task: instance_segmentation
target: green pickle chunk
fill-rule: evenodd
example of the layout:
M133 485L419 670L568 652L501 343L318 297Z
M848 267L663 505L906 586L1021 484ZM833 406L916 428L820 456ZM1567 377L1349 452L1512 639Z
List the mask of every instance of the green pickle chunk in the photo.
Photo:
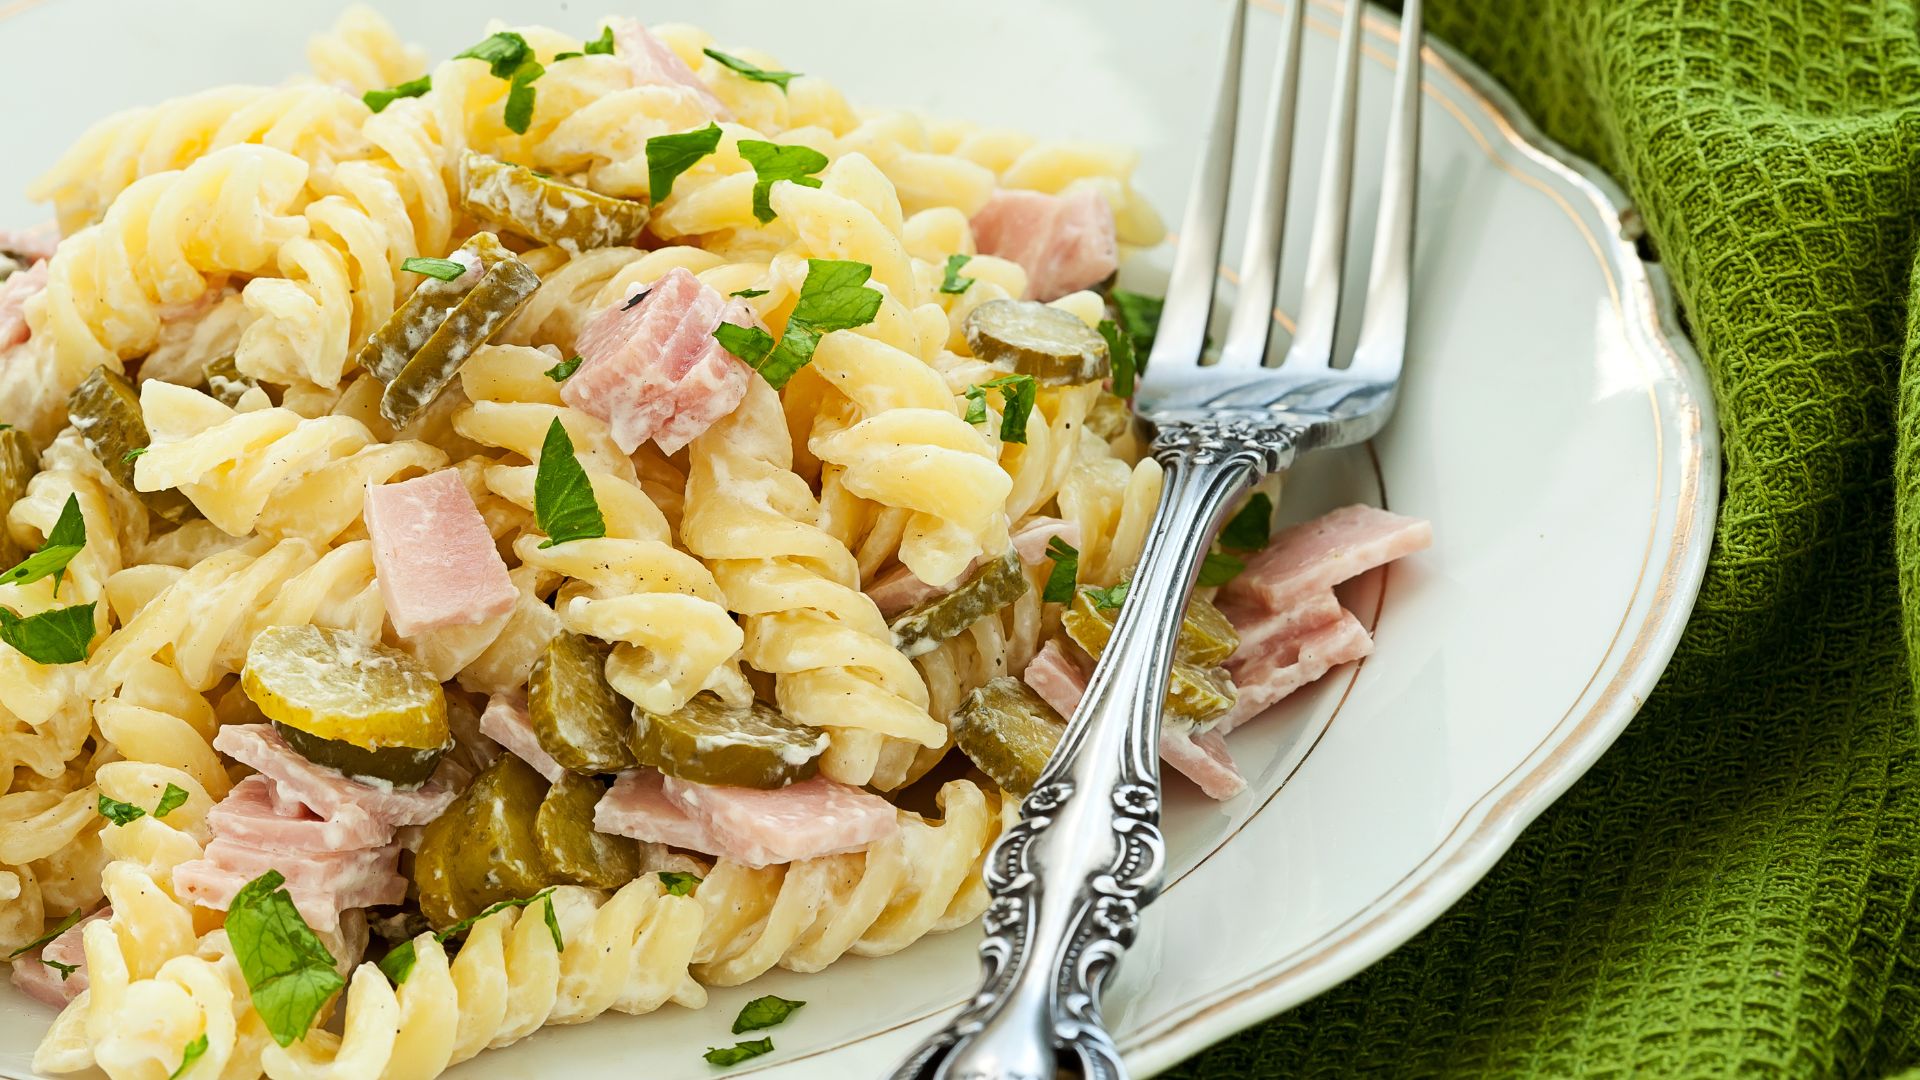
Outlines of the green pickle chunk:
M127 455L151 444L137 392L127 379L105 367L96 367L69 397L69 420L106 471L126 490L133 493L162 519L177 524L199 516L189 500L180 491L137 492L134 485L134 460Z
M627 742L631 724L629 703L610 686L604 673L610 647L578 634L564 632L554 637L535 663L528 682L528 714L541 747L564 769L587 774L615 772L634 767L636 762Z
M980 618L993 613L1018 599L1030 586L1016 551L1010 549L1000 557L980 567L951 592L918 605L897 617L891 626L897 648L910 658L932 651L941 642L959 634Z
M1171 716L1203 725L1229 712L1237 699L1237 691L1228 673L1219 666L1237 647L1238 639L1224 617L1206 601L1195 598L1190 605L1178 639L1165 708ZM1068 636L1091 656L1100 657L1112 635L1117 611L1100 608L1085 589L1080 590L1062 620Z
M431 673L406 654L341 631L311 626L284 626L265 629L250 645L240 684L247 697L288 737L290 745L309 759L349 773L403 785L423 782L452 743L444 692Z
M203 366L203 373L209 394L230 407L237 405L242 396L259 385L255 379L240 372L232 354L211 359Z
M38 455L27 433L15 428L0 429L0 515L25 495L28 485L38 468ZM0 568L13 566L28 554L12 541L4 528L0 528Z
M607 789L600 780L568 773L551 785L537 812L534 829L536 845L551 874L577 885L614 890L635 879L641 871L639 843L629 838L597 832L594 827L594 808Z
M985 302L968 314L962 331L974 356L996 366L1010 366L1015 373L1033 376L1040 384L1056 386L1078 385L1107 379L1112 368L1105 339L1073 314L1035 301L1002 299Z
M470 214L494 227L561 248L574 256L591 249L631 244L647 224L651 208L643 202L606 196L469 150L462 157L460 176L462 205Z
M461 365L511 317L539 285L539 277L501 244L493 233L478 233L449 258L470 268L466 274L447 283L428 277L368 341L356 358L360 365L387 384L380 403L381 416L396 428L403 427L435 400L456 376Z
M794 722L775 709L756 702L744 707L729 706L710 693L699 694L677 712L665 715L634 709L632 744L634 757L672 777L698 783L767 789L775 789L810 778L818 771L818 757L828 747L826 733Z
M549 788L540 775L516 756L505 753L483 771L440 817L424 828L414 864L421 913L440 931L499 902L528 897L557 881L543 858L536 834L537 820Z
M1004 791L1015 796L1030 792L1065 732L1065 723L1049 705L1019 679L1002 675L972 692L953 715L951 724L955 745Z

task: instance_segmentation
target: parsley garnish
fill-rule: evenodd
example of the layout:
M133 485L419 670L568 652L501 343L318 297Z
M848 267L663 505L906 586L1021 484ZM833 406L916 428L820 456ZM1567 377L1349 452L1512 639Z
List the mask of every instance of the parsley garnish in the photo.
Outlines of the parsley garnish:
M505 126L516 134L525 134L529 128L536 103L536 91L532 84L544 74L545 68L535 60L527 59L511 75L509 92L504 106L503 119Z
M53 526L39 550L0 576L0 585L25 585L50 576L54 577L54 594L56 598L65 571L71 560L83 550L87 541L85 522L76 494L70 494Z
M687 896L692 894L695 888L702 880L699 876L686 872L657 872L667 894L677 896Z
M16 959L27 953L43 947L59 937L79 922L83 916L81 910L75 908L50 930L26 944L6 955L8 960Z
M614 55L615 47L612 27L608 25L602 27L599 37L584 44L583 48L584 54Z
M504 910L526 907L544 899L548 901L545 918L558 950L564 951L564 945L551 902L553 888L549 887L529 897L498 902L435 933L436 941L443 943L468 930L482 920ZM405 982L418 959L413 939L401 943L391 950L376 965L396 987Z
M770 203L770 189L775 182L788 181L808 187L819 188L823 181L810 175L827 167L829 160L824 154L807 146L778 144L756 140L741 140L738 144L739 155L755 168L757 178L752 195L754 215L762 223L772 222L775 215Z
M1109 298L1116 313L1119 326L1128 333L1139 367L1143 371L1156 337L1164 303L1163 299L1116 288L1110 291Z
M750 80L775 84L785 93L788 89L788 82L801 73L784 71L769 71L749 62L722 52L709 46L703 50L704 54L740 75Z
M948 294L962 294L974 283L976 279L959 276L958 271L971 261L972 256L963 254L949 255L946 261L943 281L939 291Z
M552 58L553 63L583 56L583 52L575 50L569 50L556 53Z
M1108 588L1087 587L1084 591L1092 602L1100 609L1110 611L1120 609L1126 598L1130 582L1123 581Z
M700 160L716 150L723 134L717 123L710 123L708 127L691 131L652 137L647 140L645 151L648 168L649 196L653 205L658 206L669 197L677 177Z
M1220 546L1228 550L1246 552L1258 551L1266 547L1270 539L1273 502L1265 492L1255 492L1228 522L1219 533Z
M7 423L0 423L0 431L13 430L14 425Z
M43 957L38 961L44 965L54 969L60 973L62 982L67 981L80 967L76 964L67 964L56 961L48 960Z
M97 812L116 826L124 826L137 819L144 816L146 812L141 808L132 804L113 799L102 793L97 799Z
M453 59L476 58L487 62L494 77L504 79L512 77L526 59L532 55L532 51L524 37L518 33L510 31L497 32L479 43L455 55Z
M1026 427L1037 398L1037 381L1032 375L1014 374L1000 377L968 388L965 394L970 402L965 418L968 423L984 423L986 419L986 390L997 389L1002 394L1004 408L1000 430L1001 441L1008 443L1023 444L1027 441Z
M432 88L432 80L430 75L424 75L419 78L398 84L389 88L366 91L363 95L363 101L373 113L378 114L395 101L404 98L412 98L426 95Z
M583 357L577 355L558 363L544 372L545 377L557 383L563 382L574 374L583 362Z
M717 1066L728 1067L770 1052L775 1048L770 1037L757 1040L740 1042L731 1047L708 1048L703 1057L709 1063Z
M94 601L81 605L51 610L24 618L9 609L0 607L0 640L37 663L44 665L61 665L85 661L96 627Z
M169 813L185 804L189 797L189 793L184 789L172 783L168 783L152 815L157 819L165 818Z
M1059 537L1050 538L1046 554L1053 564L1042 594L1043 601L1049 603L1070 603L1077 578L1078 550Z
M739 290L734 292L729 296L743 298L755 298L767 295L769 290L748 288Z
M736 1034L777 1026L790 1017L793 1012L804 1006L807 1002L785 999L771 994L752 1000L744 1006L733 1023L731 1033Z
M1110 320L1101 320L1097 328L1098 332L1108 345L1111 365L1111 387L1114 394L1123 399L1132 397L1138 365L1132 336L1122 331L1117 322Z
M180 1064L169 1076L168 1080L179 1080L193 1064L203 1056L209 1048L209 1040L207 1034L203 1032L184 1047L182 1060Z
M535 480L535 509L537 525L549 537L539 545L542 549L574 540L600 538L606 535L604 518L594 496L590 481L575 455L573 443L557 416L551 424L545 438Z
M1224 585L1246 569L1245 561L1223 553L1211 553L1206 556L1198 575L1198 586L1211 587Z
M454 281L468 272L468 267L457 261L449 259L421 257L410 257L401 264L402 271L421 274L445 282Z
M122 461L126 463L131 463L136 461L141 457L148 453L151 448L150 446L144 446L131 448L122 455Z
M345 985L326 946L301 917L278 871L270 870L243 887L231 902L225 924L234 955L251 992L254 1007L278 1045L285 1046L304 1036L324 1003Z
M722 322L714 329L713 336L726 350L755 369L760 369L775 346L775 340L770 333L757 327L741 326L732 323Z
M776 346L763 352L759 349L771 335L727 335L748 352L759 356L753 360L721 339L722 345L754 367L777 390L809 363L821 337L836 330L848 329L872 322L885 298L881 292L866 286L873 269L867 264L849 261L809 259L807 276L785 331Z

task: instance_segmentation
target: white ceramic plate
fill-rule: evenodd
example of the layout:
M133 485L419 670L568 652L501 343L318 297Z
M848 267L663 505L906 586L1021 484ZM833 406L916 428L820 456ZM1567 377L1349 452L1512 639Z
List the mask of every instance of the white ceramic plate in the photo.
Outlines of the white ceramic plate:
M1668 290L1621 237L1621 194L1601 177L1542 140L1502 92L1439 44L1427 51L1418 266L1406 389L1397 419L1375 446L1306 460L1290 480L1284 513L1293 520L1356 499L1433 519L1436 547L1353 588L1348 602L1376 627L1376 655L1304 691L1232 740L1253 789L1228 805L1210 803L1176 780L1167 811L1173 876L1108 1001L1108 1015L1134 1068L1148 1074L1349 977L1427 925L1484 874L1520 831L1607 749L1650 690L1673 649L1704 572L1719 481L1715 429L1702 371L1672 322ZM914 106L1053 136L1119 141L1143 150L1140 186L1177 218L1224 25L1225 0L990 0L907 7L888 0L648 1L630 9L650 21L690 20L839 83L856 101ZM0 8L0 42L15 86L0 165L0 223L27 224L41 216L20 195L31 176L101 114L221 82L274 82L301 68L304 38L331 20L339 1L23 0ZM705 1077L702 1048L733 1041L726 1028L742 1002L768 992L811 1002L774 1036L780 1050L728 1074L878 1076L965 996L975 981L974 932L963 930L882 960L847 959L819 976L779 973L715 997L705 1011L604 1018L582 1028L547 1032L455 1071L468 1078L538 1075ZM486 14L585 30L607 5L584 0L411 0L384 5L406 35L441 56L472 42ZM1286 300L1297 295L1339 10L1332 0L1312 0ZM1362 197L1370 207L1397 26L1370 17L1363 75ZM47 1012L16 994L0 998L0 1068L23 1075ZM1264 5L1253 23L1257 55L1272 55L1280 19ZM1165 250L1127 269L1150 284ZM1263 88L1271 74L1255 61L1248 85ZM1371 248L1363 220L1352 250Z

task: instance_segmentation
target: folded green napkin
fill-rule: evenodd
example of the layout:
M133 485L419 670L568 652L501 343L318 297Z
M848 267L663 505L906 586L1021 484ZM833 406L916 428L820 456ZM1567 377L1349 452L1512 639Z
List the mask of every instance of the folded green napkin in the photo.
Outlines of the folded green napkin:
M1920 640L1920 385L1911 280L1920 215L1920 51L1914 4L1900 0L1431 0L1429 26L1504 83L1551 135L1608 169L1629 191L1676 286L1690 331L1711 372L1725 447L1724 495L1710 570L1682 646L1653 698L1596 768L1532 827L1482 884L1430 929L1374 968L1313 1002L1203 1053L1179 1069L1180 1076L1887 1076L1920 1062L1920 756L1909 649Z

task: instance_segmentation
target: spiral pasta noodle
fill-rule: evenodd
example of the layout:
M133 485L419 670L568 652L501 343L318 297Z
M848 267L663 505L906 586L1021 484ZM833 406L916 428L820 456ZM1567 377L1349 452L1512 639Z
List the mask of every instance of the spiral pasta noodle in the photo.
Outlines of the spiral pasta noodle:
M358 93L388 87L414 79L426 71L426 53L400 39L390 24L371 8L357 4L346 9L327 32L316 35L309 41L306 54L309 65L320 80Z

